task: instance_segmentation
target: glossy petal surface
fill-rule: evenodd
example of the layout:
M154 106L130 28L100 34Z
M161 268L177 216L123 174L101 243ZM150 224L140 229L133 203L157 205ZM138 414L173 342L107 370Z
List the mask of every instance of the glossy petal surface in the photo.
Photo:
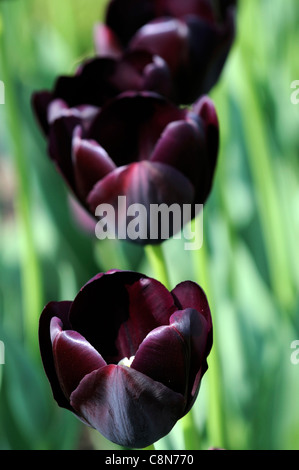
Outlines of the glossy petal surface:
M67 398L69 398L71 394L76 388L85 375L106 365L106 363L98 352L87 342L85 338L76 331L68 330L62 331L63 324L57 317L53 317L50 326L50 332L52 343L53 352L56 371L60 384Z
M128 238L139 243L158 243L169 238L181 229L183 222L183 212L180 208L185 204L192 204L194 199L194 188L190 181L180 172L171 166L156 162L148 162L144 161L119 168L97 183L89 195L87 201L91 212L95 213L98 206L104 203L110 204L114 209L112 219L117 221L110 232L116 232L117 237ZM126 196L125 203L119 213L119 196ZM176 212L174 218L172 209Z
M151 444L169 432L183 412L184 402L182 395L174 392L169 388L130 368L121 366L110 365L86 376L71 396L71 403L75 410L93 427L102 433L106 438L120 445L131 447L142 448Z
M138 370L152 379L161 383L184 396L186 395L186 386L187 382L190 352L184 339L176 329L169 326L164 326L155 329L148 334L140 346L131 365L132 369Z
M73 135L72 148L72 158L74 169L76 185L77 190L83 199L86 197L96 183L116 168L116 166L107 153L100 145L95 142L81 138L80 133L81 135L80 129L75 130Z
M58 317L66 327L69 327L68 319L70 308L73 302L67 301L62 302L51 302L46 305L41 315L39 323L39 341L41 356L44 368L52 389L53 395L59 406L69 409L72 409L68 400L62 390L58 379L54 362L50 332L50 324L53 317Z

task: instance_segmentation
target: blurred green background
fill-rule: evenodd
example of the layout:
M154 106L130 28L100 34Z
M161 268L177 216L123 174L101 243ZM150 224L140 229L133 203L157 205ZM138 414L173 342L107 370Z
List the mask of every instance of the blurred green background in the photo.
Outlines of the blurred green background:
M291 103L291 83L299 78L299 0L239 0L238 35L220 82L211 92L219 115L221 134L220 156L212 193L204 211L204 246L199 252L185 251L180 240L169 240L162 245L170 274L171 288L182 280L191 279L199 282L208 294L214 322L214 347L192 416L196 430L196 448L219 446L229 449L299 449L299 366L291 362L291 342L299 339L299 106ZM93 54L92 26L102 18L106 2L99 0L0 0L0 79L5 85L5 104L0 104L0 338L5 347L5 364L0 365L0 449L106 449L117 448L93 431L88 429L67 411L58 408L54 401L40 361L37 337L38 319L44 305L51 300L71 300L82 285L97 272L112 268L135 269L149 275L154 274L142 249L131 244L96 240L94 234L82 230L74 217L65 185L46 155L46 145L35 122L30 105L32 91L51 87L57 75L71 73L80 60ZM182 430L179 423L169 435L156 444L157 449L184 449Z

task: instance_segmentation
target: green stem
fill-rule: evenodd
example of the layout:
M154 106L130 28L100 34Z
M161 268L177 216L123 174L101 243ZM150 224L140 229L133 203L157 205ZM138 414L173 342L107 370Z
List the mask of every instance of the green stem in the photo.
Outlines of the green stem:
M145 253L149 262L149 263L152 268L153 272L153 276L159 281L167 288L170 288L169 276L166 263L163 249L162 244L158 245L145 245Z
M155 450L155 447L153 443L152 445L150 445L147 447L142 450Z
M200 441L199 436L196 430L196 427L193 414L191 409L188 414L181 419L181 424L183 432L185 448L185 450L199 450L200 448Z
M221 369L217 326L217 322L215 322L216 310L213 306L213 299L210 275L208 267L208 256L204 243L200 250L194 252L193 260L194 264L194 269L196 278L206 294L210 307L213 320L213 345L212 350L208 358L208 362L209 368L207 372L208 388L209 397L208 402L209 409L208 416L207 426L210 444L214 447L225 447L225 428L224 411L221 382Z
M285 243L284 228L285 230L284 215L279 208L281 207L275 174L275 163L270 146L267 141L267 128L265 124L266 120L257 97L256 84L250 68L246 62L244 53L237 56L234 88L242 114L250 116L250 118L244 127L244 136L248 153L250 167L256 191L258 208L269 266L269 273L273 290L282 307L283 312L291 312L294 304L294 289L291 277L291 270L288 263L288 248ZM246 44L242 44L243 51L247 51Z
M166 260L165 257L162 244L160 245L154 245L156 246L148 245L145 248L145 252L150 265L153 271L155 278L163 284L166 288L170 289L170 283ZM183 433L185 446L185 450L195 450L199 448L199 440L191 410L187 415L181 419L180 424L181 424Z

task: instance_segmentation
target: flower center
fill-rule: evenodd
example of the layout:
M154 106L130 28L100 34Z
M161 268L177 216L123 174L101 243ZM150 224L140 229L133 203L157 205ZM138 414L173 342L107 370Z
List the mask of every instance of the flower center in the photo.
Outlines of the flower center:
M135 358L135 356L131 356L130 358L125 357L119 361L118 365L127 366L125 367L130 367L132 363Z

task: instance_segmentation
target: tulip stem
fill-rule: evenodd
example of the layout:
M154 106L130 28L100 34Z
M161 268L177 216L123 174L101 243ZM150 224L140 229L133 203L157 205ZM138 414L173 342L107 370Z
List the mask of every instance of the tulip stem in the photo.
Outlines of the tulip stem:
M147 447L142 450L155 450L155 447L153 443L152 445L150 445Z
M194 417L191 410L190 412L181 419L181 424L184 438L185 450L199 450L200 448L200 444L199 437L194 420Z
M159 281L167 288L169 288L169 278L165 256L163 250L162 244L158 245L149 245L145 246L145 253L149 263L153 271L153 276Z
M219 354L218 333L217 322L213 321L213 337L214 337L212 350L208 359L209 369L207 373L208 377L209 397L208 403L209 409L209 416L207 424L207 427L210 443L214 447L224 447L226 441L225 422L221 376L221 363ZM206 294L212 311L212 316L215 321L216 314L213 299L210 273L208 261L208 255L206 246L203 244L200 250L196 252L193 260L196 278Z

